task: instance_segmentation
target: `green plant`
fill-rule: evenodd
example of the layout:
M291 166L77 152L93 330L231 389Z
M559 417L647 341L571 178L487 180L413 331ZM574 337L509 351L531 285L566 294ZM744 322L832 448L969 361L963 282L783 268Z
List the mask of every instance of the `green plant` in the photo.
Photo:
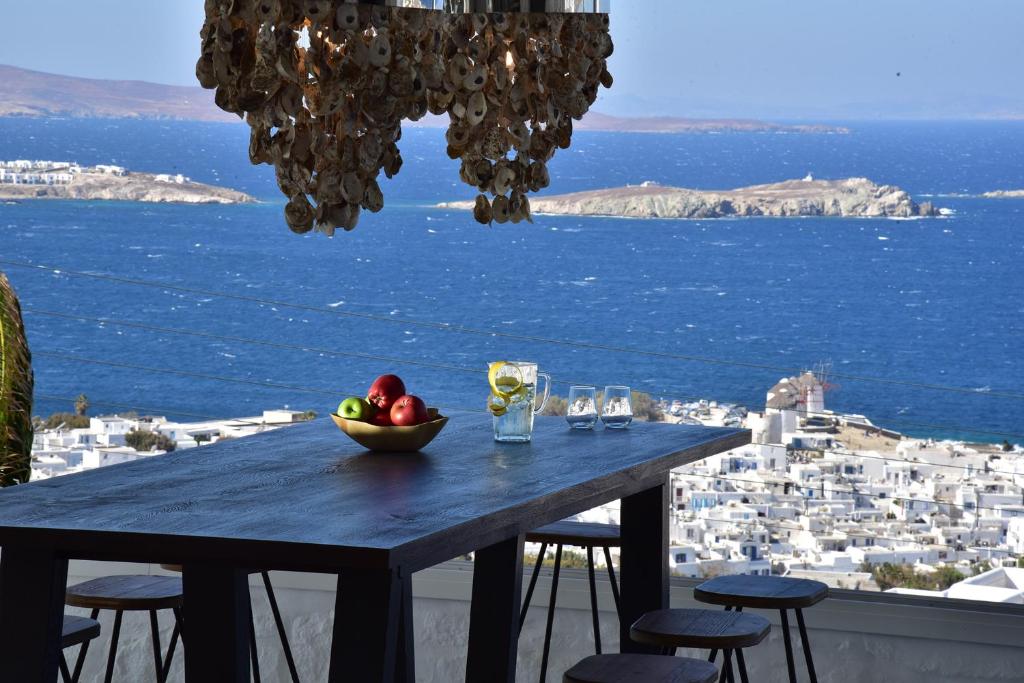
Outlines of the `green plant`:
M63 426L64 429L71 429L88 428L90 425L90 418L70 413L56 413L49 416L46 420L41 422L41 429L46 430L52 430Z
M86 416L87 413L90 407L90 403L88 397L84 394L80 394L75 401L75 413L79 416Z
M28 482L31 472L31 453L33 437L32 413L31 415L34 382L31 364L31 356L26 337L18 298L5 274L0 273L0 487Z
M125 441L128 446L140 452L148 452L156 449L168 452L174 451L176 447L176 443L165 435L157 432L133 430L125 434Z
M917 573L912 565L885 563L880 566L873 568L872 573L874 579L880 590L885 591L891 588L907 588L924 590L941 591L946 590L952 585L967 578L953 566L941 566L931 573Z
M652 398L650 394L634 391L630 393L634 418L638 420L655 422L664 420L664 413L659 403Z
M588 567L586 555L572 550L563 549L561 560L561 569L585 569ZM545 553L545 557L542 566L549 568L554 568L555 550L549 550ZM537 555L532 553L526 553L524 556L524 566L533 567L536 563L537 559Z
M565 398L552 394L549 398L541 414L548 416L566 416L568 409L568 402Z

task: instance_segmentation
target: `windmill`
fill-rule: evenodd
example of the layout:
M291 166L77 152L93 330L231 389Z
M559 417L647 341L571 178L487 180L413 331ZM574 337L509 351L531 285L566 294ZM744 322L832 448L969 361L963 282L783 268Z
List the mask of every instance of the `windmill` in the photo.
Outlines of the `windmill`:
M817 362L813 369L804 371L800 376L797 383L800 392L796 402L800 411L809 416L822 415L825 411L825 394L837 390L839 386L828 381L832 368L831 360Z

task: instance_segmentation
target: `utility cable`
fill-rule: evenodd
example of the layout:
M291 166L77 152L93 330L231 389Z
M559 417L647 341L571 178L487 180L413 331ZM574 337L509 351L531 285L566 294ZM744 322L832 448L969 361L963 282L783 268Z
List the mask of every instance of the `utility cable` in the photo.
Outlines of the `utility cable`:
M590 350L637 355L667 359L795 374L802 370L796 368L766 364L688 355L677 353L561 339L475 328L467 326L341 310L269 299L130 278L77 271L0 258L0 265L4 265L50 272L55 274L96 279L110 282L155 288L206 297L216 297L268 306L382 322L496 338L503 338L517 341L565 346ZM840 379L900 386L912 388L1018 400L1024 400L1024 394L1000 391L979 391L973 388L943 385L907 380L865 376L832 372L831 376Z
M354 358L397 364L418 366L433 369L477 375L486 375L486 371L462 366L388 356L314 347L225 335L221 335L200 331L165 327L129 321L47 311L25 306L22 311L43 316L129 328L152 332L196 337L235 344L244 344L337 357ZM935 425L917 422L910 423L899 418L876 418L894 424L909 424L924 428L1024 439L1024 435L1005 432L982 430L951 425ZM553 378L551 382L561 385L581 385L594 386L590 383ZM837 419L843 417L832 413L806 413L812 415ZM702 400L695 397L676 394L680 398ZM719 403L733 403L742 406L742 402L719 401Z

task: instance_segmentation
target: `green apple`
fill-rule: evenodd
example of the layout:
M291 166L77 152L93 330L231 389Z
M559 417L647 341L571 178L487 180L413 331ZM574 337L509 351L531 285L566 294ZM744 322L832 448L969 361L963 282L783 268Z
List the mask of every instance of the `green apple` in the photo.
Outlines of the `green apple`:
M346 419L360 421L369 421L375 412L373 407L366 399L358 397L350 397L343 401L338 408L337 414Z

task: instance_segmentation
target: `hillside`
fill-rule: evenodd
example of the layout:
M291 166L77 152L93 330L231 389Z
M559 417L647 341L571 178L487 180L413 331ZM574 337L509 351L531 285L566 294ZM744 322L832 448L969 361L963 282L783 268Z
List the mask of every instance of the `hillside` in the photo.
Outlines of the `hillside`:
M120 81L89 79L57 75L0 65L0 116L159 119L237 122L239 117L223 112L215 106L213 92L197 87L171 86L138 81ZM849 132L844 128L816 125L786 125L754 120L707 120L670 117L634 118L615 117L596 112L592 112L576 125L579 130L650 133L695 132L774 132L797 133ZM419 122L405 124L414 127L440 128L448 125L447 117L428 116Z
M171 86L137 81L96 80L57 75L0 65L0 116L166 119L208 121L238 121L238 117L223 112L214 105L212 92L198 87Z

